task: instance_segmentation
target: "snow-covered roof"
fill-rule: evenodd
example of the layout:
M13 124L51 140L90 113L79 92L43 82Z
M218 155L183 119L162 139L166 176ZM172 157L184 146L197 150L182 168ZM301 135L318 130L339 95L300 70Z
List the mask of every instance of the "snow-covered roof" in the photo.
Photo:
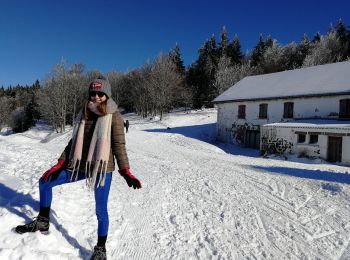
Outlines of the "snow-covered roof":
M328 64L305 68L286 71L268 74L252 76L246 77L237 83L213 100L214 103L233 101L284 98L303 96L332 95L333 94L350 94L350 61L346 61L330 64Z
M308 128L327 129L339 129L346 130L350 131L350 121L346 121L328 120L324 120L310 119L308 120L301 120L286 122L282 122L266 124L264 126L280 127L291 128Z

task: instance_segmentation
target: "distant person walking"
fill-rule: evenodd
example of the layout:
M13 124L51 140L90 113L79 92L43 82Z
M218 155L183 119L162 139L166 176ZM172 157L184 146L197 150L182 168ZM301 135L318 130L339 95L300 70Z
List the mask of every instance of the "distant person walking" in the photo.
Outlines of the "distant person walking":
M130 172L129 163L125 146L125 136L123 126L123 120L119 112L116 104L111 97L111 87L107 80L103 78L99 78L92 81L89 87L88 97L76 120L76 125L73 131L73 136L60 157L57 164L43 174L39 181L40 199L40 212L35 220L25 225L20 225L15 228L16 232L22 234L28 232L40 231L43 233L48 232L49 228L50 211L52 199L52 188L56 186L85 179L88 187L94 191L95 197L96 213L98 222L97 239L97 244L94 249L91 259L106 259L106 242L108 233L109 221L107 206L109 192L112 179L112 173L115 169L115 156L118 166L120 175L124 177L129 186L138 189L142 187L140 181Z
M127 119L124 124L124 125L126 129L126 133L128 133L129 126L129 122Z

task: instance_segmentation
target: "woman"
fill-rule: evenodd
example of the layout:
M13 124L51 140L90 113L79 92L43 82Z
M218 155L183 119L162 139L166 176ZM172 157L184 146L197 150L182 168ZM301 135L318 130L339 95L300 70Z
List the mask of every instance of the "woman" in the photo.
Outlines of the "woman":
M78 115L76 125L73 131L73 136L60 157L57 164L43 174L39 181L40 197L40 211L38 217L32 222L25 225L17 226L15 230L21 234L28 232L34 232L39 230L43 233L48 232L49 228L49 216L52 199L52 188L55 186L85 179L88 187L94 190L96 207L96 213L98 221L98 239L91 259L106 259L106 250L105 246L107 238L109 222L108 218L107 205L108 198L112 177L112 173L115 169L114 157L116 158L120 175L124 177L129 186L138 189L142 187L140 181L132 175L129 169L129 164L125 146L125 141L123 120L117 108L116 104L111 97L111 88L109 82L105 79L98 78L89 84L89 98L85 103L83 109Z

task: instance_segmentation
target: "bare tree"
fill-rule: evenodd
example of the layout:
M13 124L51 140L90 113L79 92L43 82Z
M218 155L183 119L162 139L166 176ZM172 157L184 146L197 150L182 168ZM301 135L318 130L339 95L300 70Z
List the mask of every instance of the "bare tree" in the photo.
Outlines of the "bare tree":
M146 78L146 85L149 90L150 98L153 102L152 103L154 106L155 112L160 114L160 120L163 116L163 113L170 110L178 94L183 91L182 79L179 73L178 73L176 65L170 61L168 55L160 54L157 58L151 65L150 72Z
M60 132L64 132L66 125L71 123L74 124L78 110L81 106L84 99L88 96L87 87L89 81L89 77L93 77L94 71L89 74L84 74L85 66L82 64L73 64L69 69L66 61L62 59L53 69L47 78L42 89L38 92L40 110L42 117L56 129L59 129Z
M57 103L56 99L55 95L52 91L50 90L55 91L54 82L53 84L53 79L47 79L44 86L45 87L40 90L39 89L38 97L38 101L40 113L43 119L49 124L53 126L53 128L57 130L59 125L59 115L56 104ZM58 95L58 91L56 94L57 95Z
M215 76L214 88L216 92L216 95L219 95L245 77L251 75L257 74L257 70L256 67L251 67L249 62L244 62L241 64L236 64L232 66L229 64L231 64L229 59L225 56L223 56L220 60L218 65L218 69Z
M75 118L78 112L78 110L81 106L83 102L84 98L88 96L87 89L88 81L87 77L83 74L86 67L82 64L73 64L68 74L67 79L67 83L69 86L71 91L69 96L69 115L71 115L70 120L74 125L75 121Z
M54 68L51 72L44 85L42 92L39 96L40 96L39 103L41 113L44 119L51 123L55 128L59 128L60 132L64 132L66 124L66 118L69 106L70 96L72 92L70 88L67 66L66 61L62 59Z
M231 64L231 59L224 54L220 59L218 64L218 68L215 77L214 88L216 92L216 96L222 93L234 84L235 84L235 78L233 74L234 69L232 65Z
M119 105L121 101L124 88L123 81L123 74L117 71L113 71L109 73L108 72L107 77L109 82L111 86L112 94L112 96L115 102Z
M173 106L181 103L188 104L191 99L189 92L191 91L185 89L183 76L179 72L175 64L170 60L168 55L161 54L152 62L147 62L139 69L131 71L119 78L119 75L114 75L117 79L119 87L123 93L128 93L128 96L123 95L123 103L129 105L130 103L137 113L145 117L149 115L154 116L159 113L162 120L163 113L169 111Z
M132 98L134 101L134 105L136 110L138 114L142 115L143 117L147 117L149 113L152 113L152 109L154 106L154 101L151 97L151 93L150 86L147 82L147 78L148 78L151 72L151 64L147 63L138 71L134 71L128 74L129 76L129 81L132 85Z
M95 79L98 78L102 77L102 78L104 77L103 73L99 72L101 71L95 70L90 70L92 71L88 71L86 75L87 77L87 82L90 82Z

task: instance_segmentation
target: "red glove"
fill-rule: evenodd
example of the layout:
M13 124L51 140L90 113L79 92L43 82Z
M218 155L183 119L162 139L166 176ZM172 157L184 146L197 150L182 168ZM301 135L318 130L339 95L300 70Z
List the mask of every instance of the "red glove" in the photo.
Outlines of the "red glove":
M59 160L57 164L52 167L52 168L48 170L43 174L41 178L46 182L49 180L50 176L53 176L57 175L64 166L65 162L65 160Z
M123 176L127 183L129 187L133 187L135 190L136 188L138 189L142 188L142 185L140 181L134 176L132 174L129 169L130 168L124 168L126 169L119 170L120 175Z

